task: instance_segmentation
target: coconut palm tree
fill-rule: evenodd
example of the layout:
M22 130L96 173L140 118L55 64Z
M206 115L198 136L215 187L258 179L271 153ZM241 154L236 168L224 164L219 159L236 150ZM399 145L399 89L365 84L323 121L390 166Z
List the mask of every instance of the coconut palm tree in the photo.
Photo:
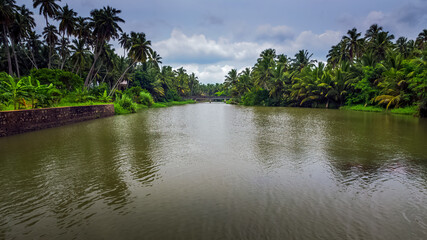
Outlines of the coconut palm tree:
M77 13L73 11L75 10L69 8L68 4L67 3L58 14L55 19L60 21L59 26L59 32L62 33L62 38L61 42L65 43L70 41L67 39L73 34L75 33L76 21ZM65 63L66 58L64 57L66 56L65 51L66 51L65 46L67 46L67 44L61 44L61 56L62 56L60 69L62 70ZM66 34L68 38L64 38Z
M364 40L360 38L361 34L360 32L358 33L356 28L350 29L347 33L348 36L343 36L342 40L346 41L347 45L347 49L351 62L356 57L358 58L360 55L363 41Z
M236 83L238 78L237 69L231 69L225 77L224 83L227 88L229 88L233 87Z
M89 25L93 30L94 44L93 42L94 55L94 59L92 65L86 78L84 84L85 87L87 87L92 75L97 61L101 53L103 45L111 39L115 39L119 37L119 32L123 32L119 25L120 22L124 23L125 21L116 15L121 14L121 10L118 10L109 6L99 9L95 9L90 12L91 17Z
M21 41L29 36L29 34L35 26L35 19L31 16L33 13L23 5L21 7L17 7L17 12L15 13L15 17L13 22L10 28L10 35L12 47L12 52L15 60L16 70L18 78L20 78L20 69L18 61L18 57L16 53L15 48Z
M368 42L372 41L377 38L378 35L381 31L382 33L383 28L377 24L374 24L369 27L370 28L366 31L365 36L365 37Z
M55 2L59 2L62 0L33 0L33 6L34 8L38 8L40 6L39 10L39 14L44 16L46 21L46 27L50 26L49 25L48 18L52 18L56 17L61 9L61 7Z
M151 57L150 55L151 47L151 41L150 41L146 39L146 34L142 33L131 32L131 47L129 50L129 56L132 61L132 62L125 70L121 76L117 81L112 90L113 90L114 90L123 79L125 75L129 70L131 68L136 64L139 62L144 63L148 60L147 59ZM111 95L113 91L110 92Z
M420 49L424 49L425 46L427 46L427 29L425 29L420 33L419 34L416 41L418 46Z
M55 46L58 41L58 34L59 34L57 29L56 26L52 25L48 25L48 26L44 28L43 35L43 36L49 47L48 66L49 70L51 68L51 64L52 52L53 51Z
M124 55L123 56L127 55L126 54L126 51L131 47L131 43L130 40L131 40L128 34L124 32L121 35L120 40L119 38L119 43L121 47L122 47L124 51Z
M14 20L15 15L14 13L16 10L15 0L0 0L0 24L2 25L3 31L3 37L6 54L7 55L8 67L9 75L13 74L11 57L9 47L8 35L10 25Z

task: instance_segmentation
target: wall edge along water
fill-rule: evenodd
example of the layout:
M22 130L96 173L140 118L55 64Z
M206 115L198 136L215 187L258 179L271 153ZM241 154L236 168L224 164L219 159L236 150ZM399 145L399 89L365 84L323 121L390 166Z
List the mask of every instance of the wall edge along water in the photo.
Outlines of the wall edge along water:
M8 111L0 111L0 137L4 137L27 132L56 127L88 120L113 116L115 113L113 104L106 104L104 105L96 105L82 106L64 107L35 109Z

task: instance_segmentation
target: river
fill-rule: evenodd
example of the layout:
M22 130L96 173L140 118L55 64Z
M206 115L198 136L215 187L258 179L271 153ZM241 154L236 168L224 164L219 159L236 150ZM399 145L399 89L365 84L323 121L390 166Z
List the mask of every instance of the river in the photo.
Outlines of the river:
M235 106L218 103L201 103L160 109L147 109L131 115L117 116L7 137L0 139L0 239L326 239L427 239L427 119L384 114L320 109L254 107Z

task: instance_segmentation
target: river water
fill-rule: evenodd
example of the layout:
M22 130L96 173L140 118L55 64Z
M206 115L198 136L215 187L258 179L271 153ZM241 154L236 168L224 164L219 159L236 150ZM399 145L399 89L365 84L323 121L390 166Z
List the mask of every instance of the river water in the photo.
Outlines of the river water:
M427 120L405 116L321 109L252 107L235 106L218 103L202 103L159 109L147 109L131 115L112 117L8 137L0 139L0 239L326 239L427 239Z

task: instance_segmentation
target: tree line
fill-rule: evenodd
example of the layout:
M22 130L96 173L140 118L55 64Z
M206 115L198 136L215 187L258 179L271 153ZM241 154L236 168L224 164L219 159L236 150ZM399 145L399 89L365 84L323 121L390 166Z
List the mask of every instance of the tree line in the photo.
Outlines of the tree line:
M395 36L376 24L375 23L366 32L364 36L356 28L350 29L337 45L332 46L327 56L327 62L317 62L307 50L301 50L292 58L282 54L276 54L275 49L267 49L263 51L252 68L247 68L240 72L233 68L225 77L225 87L233 98L232 102L246 105L289 106L335 108L347 105L378 105L387 109L418 105L424 115L427 108L427 29L423 30L415 40L410 40L405 37L400 37L394 42Z
M109 6L92 10L89 17L81 16L67 5L63 6L59 5L60 0L33 0L33 9L45 18L45 26L41 35L35 31L36 24L33 11L25 5L19 6L15 0L0 0L0 23L2 28L0 32L0 69L11 76L16 87L23 75L22 85L31 81L31 85L37 85L37 81L46 88L51 84L65 97L76 91L97 92L96 87L107 91L107 95L113 98L122 90L134 87L145 89L157 100L168 100L168 97L176 98L193 95L211 95L222 89L222 84L216 85L211 84L205 85L200 83L197 76L193 73L188 73L184 68L174 69L169 66L161 66L162 58L152 47L151 42L143 32L123 32L121 25L126 21L120 17L121 11ZM6 75L2 75L0 90L9 91L7 96L10 96L10 79ZM115 39L125 51L119 54L114 50L112 43Z

